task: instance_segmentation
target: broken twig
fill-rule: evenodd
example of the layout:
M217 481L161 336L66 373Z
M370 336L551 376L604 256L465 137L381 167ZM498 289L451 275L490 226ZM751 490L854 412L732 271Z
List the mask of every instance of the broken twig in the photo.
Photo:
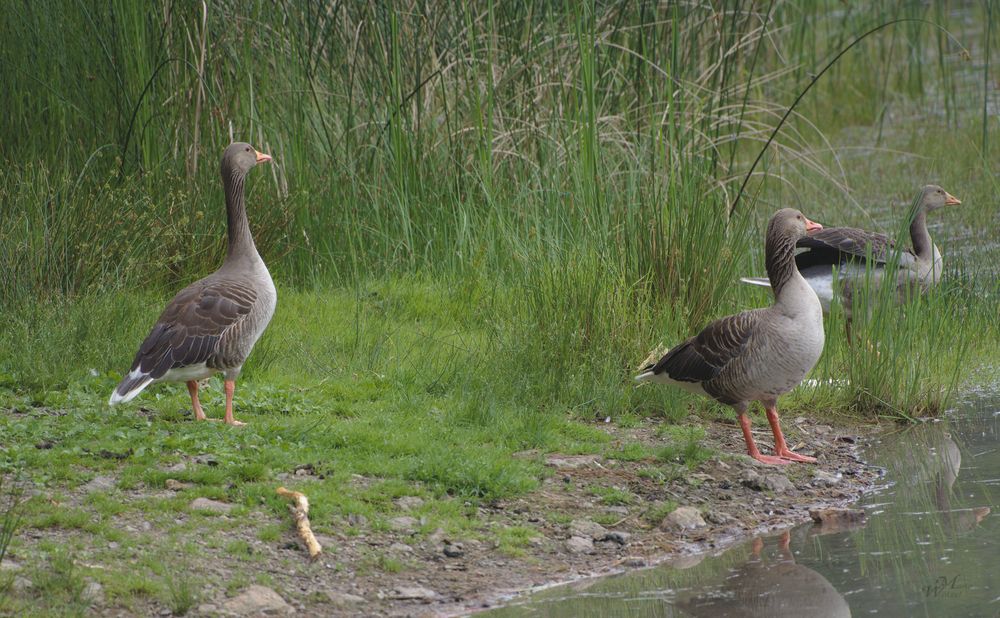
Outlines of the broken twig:
M304 542L308 550L311 559L315 559L321 553L322 548L316 539L312 531L308 517L309 505L308 499L303 493L289 490L284 487L278 487L276 493L281 496L293 500L289 508L296 522L297 531Z

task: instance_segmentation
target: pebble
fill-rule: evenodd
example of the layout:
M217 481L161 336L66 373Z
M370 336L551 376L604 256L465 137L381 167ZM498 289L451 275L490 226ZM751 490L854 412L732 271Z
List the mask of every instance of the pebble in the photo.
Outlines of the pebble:
M189 505L190 510L206 511L219 514L227 514L234 508L233 505L210 499L202 497L200 497L193 500Z
M594 551L594 547L592 539L588 537L576 536L572 536L567 540L565 544L567 551L574 554L587 553L591 553Z
M734 517L724 512L715 510L710 510L705 514L704 519L713 524L719 525L723 525L735 522L736 520Z
M388 523L390 529L399 532L410 532L419 524L418 520L413 517L407 516L401 516L390 519Z
M856 524L865 520L866 516L865 511L860 509L838 508L827 508L825 509L814 509L809 512L810 516L815 523L825 526L842 526Z
M563 469L577 469L586 466L591 466L597 462L601 457L597 455L549 455L545 461L545 465Z
M97 476L81 487L82 491L89 493L97 491L104 492L109 491L115 487L116 482L113 477Z
M356 604L365 602L364 598L360 596L344 592L328 591L326 593L329 600L333 605L340 606Z
M99 603L103 597L103 588L101 584L95 581L90 581L84 588L80 596L91 603Z
M448 557L455 558L462 557L464 554L464 549L462 543L445 543L442 550L444 555Z
M660 528L664 530L680 531L699 528L707 525L696 507L682 506L676 509L665 517L660 524Z
M294 609L273 589L259 585L251 585L238 595L226 601L221 608L224 613L229 613L241 616L268 614L281 614L294 613Z
M404 511L410 511L420 507L424 504L424 500L422 498L415 496L404 496L396 499L394 502L398 508Z
M816 469L813 474L813 478L811 484L816 487L832 487L838 485L841 481L843 477L840 473L834 474L825 471L821 469Z
M177 479L167 478L164 483L166 488L173 491L179 491L193 487L192 483L188 483L176 480Z
M604 526L588 520L573 520L569 526L569 532L571 536L585 537L595 540L604 538L608 531Z
M437 598L438 594L434 591L419 585L414 585L410 586L400 586L396 588L390 593L389 598L396 600L418 600L428 602Z
M757 491L772 491L776 493L782 493L795 489L794 485L790 482L788 478L779 474L762 474L754 470L746 470L742 476L741 482L744 486Z

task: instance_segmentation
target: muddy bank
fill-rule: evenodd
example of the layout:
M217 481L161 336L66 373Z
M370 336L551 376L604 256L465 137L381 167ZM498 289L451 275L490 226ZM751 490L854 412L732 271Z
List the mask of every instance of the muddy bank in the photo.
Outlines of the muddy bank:
M407 496L395 499L400 514L381 526L357 520L318 538L326 549L318 561L309 562L292 529L284 526L278 540L262 540L260 531L276 525L272 515L260 509L232 513L230 505L200 498L187 510L212 511L217 530L214 538L198 527L175 528L166 544L160 522L147 520L140 512L124 510L112 519L123 534L151 539L152 546L136 547L124 560L143 564L159 551L158 561L184 559L193 601L186 615L223 615L269 613L314 616L428 616L461 615L496 606L515 593L534 587L644 566L725 546L758 533L808 521L810 509L848 504L878 483L881 471L865 465L858 456L859 441L875 429L866 426L838 427L806 418L786 418L786 434L795 451L819 457L819 465L764 466L742 455L744 445L737 425L692 419L691 426L704 431L697 466L668 463L652 455L667 442L655 420L628 429L602 424L615 442L609 456L520 453L515 456L544 462L547 473L539 489L515 499L484 504L470 514L474 523L467 535L453 538L440 529L429 534L419 515L421 498ZM81 529L28 528L19 533L20 544L4 564L13 577L10 592L27 600L44 592L31 577L33 564L54 544L70 546L80 575L79 588L88 592L82 606L95 615L176 615L179 599L162 595L107 595L87 575L109 567L101 564L103 541ZM91 503L97 479L62 496L36 491L38 499L59 500L67 507ZM123 503L177 499L168 482L168 490L135 489L118 494ZM758 423L760 445L770 444L765 423ZM187 554L170 557L182 545Z
M349 564L369 548L400 549L421 567L396 574L343 572L337 589L366 600L338 608L341 615L433 616L460 615L496 606L515 593L534 587L643 566L728 545L763 531L784 528L810 520L810 509L850 504L876 485L882 473L864 464L858 456L859 441L874 428L861 426L839 427L802 418L787 421L789 441L798 452L819 457L820 465L764 466L740 454L744 447L736 424L698 422L707 432L702 444L724 455L711 457L692 470L667 479L649 475L649 460L625 461L589 455L544 455L550 474L538 490L514 500L502 501L480 508L479 517L492 529L530 530L535 534L518 556L506 553L495 544L434 534L403 549L406 531L364 535L364 539L342 539L336 560ZM639 442L655 447L663 444L654 422L633 429L605 428L624 444ZM608 504L594 493L594 487L618 489L637 498L627 504ZM305 612L326 613L329 609L304 607ZM544 457L531 451L518 456ZM770 437L761 433L762 445Z

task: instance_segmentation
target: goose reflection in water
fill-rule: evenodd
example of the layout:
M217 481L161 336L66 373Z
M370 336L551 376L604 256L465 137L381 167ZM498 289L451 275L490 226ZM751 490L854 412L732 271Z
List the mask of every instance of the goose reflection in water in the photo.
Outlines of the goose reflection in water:
M976 527L991 511L989 507L955 508L952 502L953 488L962 466L962 455L960 447L945 424L925 424L914 432L914 441L900 441L901 446L908 447L903 452L903 456L897 459L899 468L898 478L907 480L910 488L929 487L931 498L942 525L954 532L966 532Z
M686 615L719 618L740 618L763 617L772 618L813 616L835 618L851 616L850 608L844 598L823 575L808 567L796 563L793 555L789 548L791 534L787 531L780 536L776 553L771 558L765 555L763 538L756 538L751 545L751 555L743 565L733 568L721 585L695 591L678 599L676 606Z

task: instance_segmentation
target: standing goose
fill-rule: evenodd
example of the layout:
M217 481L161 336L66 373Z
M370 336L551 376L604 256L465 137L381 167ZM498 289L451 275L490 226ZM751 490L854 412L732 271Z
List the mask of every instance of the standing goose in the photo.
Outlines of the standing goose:
M243 425L234 418L232 404L235 382L247 357L273 315L276 305L276 291L268 271L256 248L249 228L244 201L244 182L247 174L256 164L271 161L271 156L258 152L247 143L233 143L224 151L221 166L228 218L228 251L222 266L212 274L187 286L171 300L140 347L129 372L116 387L110 399L110 405L131 400L150 384L163 381L186 381L196 419L205 420L205 415L198 398L198 381L219 372L223 373L226 399L224 421L231 425Z
M775 213L768 225L765 248L767 273L776 299L773 306L746 311L714 321L697 335L674 347L657 361L646 366L635 380L673 384L691 392L706 395L733 407L737 414L750 457L767 464L785 464L791 461L816 462L815 458L799 455L789 449L781 431L776 406L777 397L795 388L818 359L824 346L822 309L816 294L797 270L794 257L795 243L809 231L820 230L822 226L807 219L796 209L782 209ZM752 437L750 420L747 414L749 403L756 400L764 405L774 438L775 456L762 455Z
M942 270L941 254L930 238L926 222L927 213L949 205L958 205L962 202L937 185L926 185L922 190L916 204L910 230L912 249L899 251L888 236L856 228L836 227L822 229L799 240L797 247L806 249L795 256L798 269L809 284L816 292L823 306L824 313L829 313L834 294L834 270L849 327L853 289L862 284L869 275L873 283L878 285L884 277L887 265L894 260L898 263L897 284L901 297L914 285L925 288L935 286L940 279ZM746 283L768 287L770 284L766 278L741 278ZM866 275L866 262L869 258L871 270Z

